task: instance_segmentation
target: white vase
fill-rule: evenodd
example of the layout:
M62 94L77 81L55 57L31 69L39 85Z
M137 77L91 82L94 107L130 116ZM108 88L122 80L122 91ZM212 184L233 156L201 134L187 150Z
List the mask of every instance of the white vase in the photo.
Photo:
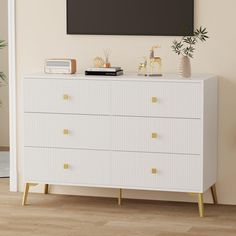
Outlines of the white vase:
M179 74L184 78L190 78L191 76L191 65L190 58L186 56L182 56L180 60Z

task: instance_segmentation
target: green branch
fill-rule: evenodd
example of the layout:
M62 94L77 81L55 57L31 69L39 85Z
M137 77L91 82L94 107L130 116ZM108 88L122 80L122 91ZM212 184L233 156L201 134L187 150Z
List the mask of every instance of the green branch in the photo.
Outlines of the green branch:
M8 44L4 41L6 40L0 40L0 49L2 49L6 47L7 45Z
M179 55L187 56L188 57L193 58L193 55L195 51L195 47L196 45L199 41L204 42L209 38L206 28L199 27L201 28L197 29L196 29L193 36L185 36L179 41L175 40L174 39L173 44L171 47L173 51Z

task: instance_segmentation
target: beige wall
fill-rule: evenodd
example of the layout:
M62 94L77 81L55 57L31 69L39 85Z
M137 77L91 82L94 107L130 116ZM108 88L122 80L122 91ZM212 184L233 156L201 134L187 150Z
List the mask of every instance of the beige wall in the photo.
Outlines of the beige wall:
M9 116L8 95L8 87L3 87L1 88L0 89L0 100L2 101L2 105L0 108L0 146L9 146ZM0 0L0 38L1 40L5 40L7 41L8 36L8 32L7 27L8 29L7 20L7 0ZM9 50L5 49L0 51L0 71L4 71L6 75L8 72L8 51Z
M94 57L101 54L103 48L111 47L112 53L112 64L116 65L120 65L127 71L136 71L138 63L147 52L151 45L162 44L162 55L164 62L164 72L177 72L178 62L179 58L171 51L170 47L173 37L123 36L72 36L66 35L66 15L65 0L36 0L34 1L22 0L17 2L17 74L18 94L17 98L18 104L18 148L20 187L22 190L22 143L23 127L22 123L23 117L22 111L23 107L22 100L22 87L23 75L27 73L38 72L42 72L44 59L52 57L68 57L77 58L79 71L83 72L85 68L91 66ZM236 204L236 173L235 169L236 163L236 71L235 63L236 61L236 29L234 25L236 21L236 0L230 0L224 1L220 0L196 0L196 26L202 25L207 27L210 33L211 39L204 45L199 45L192 64L193 72L198 73L213 73L219 76L220 80L219 87L219 159L218 180L217 185L220 204ZM126 191L124 196L131 197L140 197L155 199L192 200L191 197L184 194L174 194L154 192L137 191ZM76 194L115 195L116 190L86 189L66 187L54 187L52 191L59 192L64 192ZM206 200L211 201L209 193L206 193Z

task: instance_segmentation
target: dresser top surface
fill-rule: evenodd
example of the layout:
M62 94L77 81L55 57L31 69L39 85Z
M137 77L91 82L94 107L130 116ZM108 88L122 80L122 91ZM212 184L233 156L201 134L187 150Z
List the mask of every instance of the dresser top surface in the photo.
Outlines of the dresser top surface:
M216 78L216 76L209 74L194 74L191 78L185 79L180 76L176 74L165 74L162 76L140 76L136 74L132 73L128 73L124 75L120 76L93 76L81 74L65 75L67 74L52 74L36 73L38 74L33 74L25 75L24 78L27 79L62 79L69 80L67 79L74 80L100 80L121 81L135 81L156 82L182 82L186 83L201 82L209 79Z

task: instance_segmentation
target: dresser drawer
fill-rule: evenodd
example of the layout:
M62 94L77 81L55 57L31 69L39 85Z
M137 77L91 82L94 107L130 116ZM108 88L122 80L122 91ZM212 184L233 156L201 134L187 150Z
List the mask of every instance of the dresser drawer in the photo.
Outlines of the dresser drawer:
M135 153L129 152L130 153L122 152L114 153L112 155L112 184L116 186L123 186L133 188L141 189L145 189L175 191L179 190L188 192L189 191L198 191L201 187L202 179L201 160L200 156L168 154Z
M25 113L25 146L46 147L74 148L99 149L110 149L111 136L110 133L110 116L98 116L90 115L92 116L82 115L71 115L49 114Z
M78 150L74 150L38 148L24 148L24 177L26 182L38 182L66 184L85 185L110 185L110 156L109 152L99 151Z
M60 113L65 113L88 114L110 114L110 83L105 82L101 81L78 80L48 79L24 79L24 108L25 112L37 112Z
M119 82L117 81L112 83L112 114L116 115L139 116L169 117L200 118L202 117L203 100L202 87L202 83L160 82L133 82L123 81Z
M129 117L113 117L112 122L112 150L130 151L174 153L197 154L201 154L201 140L202 126L201 120L195 119L183 119L161 118L151 118Z

